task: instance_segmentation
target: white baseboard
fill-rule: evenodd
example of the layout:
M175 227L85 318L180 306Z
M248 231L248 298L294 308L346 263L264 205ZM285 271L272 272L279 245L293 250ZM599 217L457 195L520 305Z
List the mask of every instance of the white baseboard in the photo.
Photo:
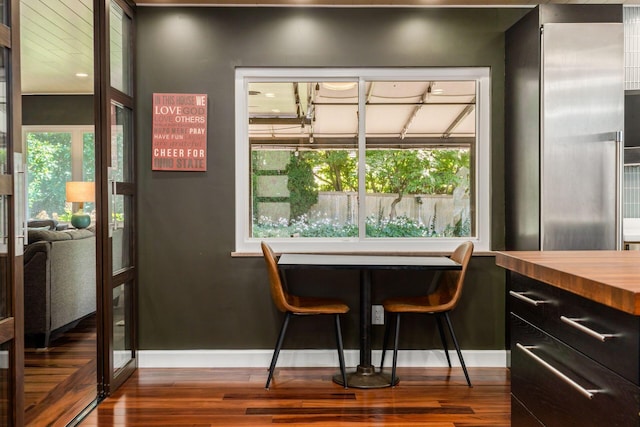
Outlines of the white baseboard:
M143 350L137 352L138 362L138 368L183 368L268 367L272 356L272 350ZM281 350L277 363L277 367L334 367L339 365L336 350ZM444 350L400 350L398 354L398 367L442 367L447 366ZM507 367L507 352L503 350L467 350L462 352L466 367ZM355 350L345 350L345 363L347 367L356 367L359 363L359 352ZM381 357L381 350L373 350L372 355L372 364L378 367ZM460 366L456 351L450 351L450 358L453 366ZM387 351L385 366L391 366L393 351Z

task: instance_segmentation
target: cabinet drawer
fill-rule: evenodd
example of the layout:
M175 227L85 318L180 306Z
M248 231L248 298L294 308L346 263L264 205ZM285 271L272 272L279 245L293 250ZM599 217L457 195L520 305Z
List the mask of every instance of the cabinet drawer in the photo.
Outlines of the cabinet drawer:
M511 293L510 302L513 313L517 315L595 360L613 370L634 383L640 385L640 317L629 314L603 305L563 290L514 273L513 272L510 281ZM514 296L514 294L529 296L536 301L542 301L536 306Z
M549 323L553 317L557 315L557 311L558 301L556 301L555 288L538 281L513 272L509 272L509 310L526 320L530 323L544 330L548 329Z
M577 351L555 339L512 313L511 318L512 344L511 355L512 361L511 380L512 394L545 425L551 427L586 426L640 426L640 389L634 384Z
M544 425L539 422L535 416L528 411L520 401L511 394L511 427L544 427Z
M636 316L602 305L560 289L557 289L558 300L557 315L552 317L555 325L550 326L549 333L636 384L640 386L640 317Z

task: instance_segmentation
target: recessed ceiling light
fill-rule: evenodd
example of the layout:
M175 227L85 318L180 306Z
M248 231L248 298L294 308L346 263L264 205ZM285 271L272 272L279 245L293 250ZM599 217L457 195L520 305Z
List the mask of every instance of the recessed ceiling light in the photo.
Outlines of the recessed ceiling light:
M265 97L271 98L275 98L276 94L275 96L275 93L265 93L265 95L264 93Z
M89 76L87 73L76 73L75 76L81 78L85 78Z
M280 110L278 109L272 109L271 111L274 113L280 113Z

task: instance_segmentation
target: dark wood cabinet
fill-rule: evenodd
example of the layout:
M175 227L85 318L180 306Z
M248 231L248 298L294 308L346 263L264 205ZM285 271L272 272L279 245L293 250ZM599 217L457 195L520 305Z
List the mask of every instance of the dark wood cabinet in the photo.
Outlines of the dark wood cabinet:
M510 311L546 332L636 384L640 386L640 317L595 302L588 299L516 273L510 272Z
M511 383L513 400L516 404L512 408L512 423L514 427L537 425L565 427L572 426L640 426L640 392L638 370L639 363L640 317L613 309L514 272L509 272L509 296L511 335Z
M533 416L525 406L516 398L512 394L511 399L511 416L512 426L527 427L543 427L539 420Z

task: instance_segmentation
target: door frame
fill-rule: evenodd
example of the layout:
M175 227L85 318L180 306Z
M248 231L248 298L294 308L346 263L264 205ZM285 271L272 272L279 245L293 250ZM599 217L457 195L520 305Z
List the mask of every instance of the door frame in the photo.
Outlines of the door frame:
M8 316L0 321L0 344L9 344L10 348L8 356L8 396L9 400L7 413L2 415L9 426L19 426L24 424L24 296L23 259L24 233L18 230L24 230L24 213L16 199L21 199L20 194L24 189L20 188L24 181L24 174L20 179L16 173L22 169L22 165L15 165L14 153L22 153L22 97L20 79L20 0L10 0L3 3L9 9L5 18L9 25L0 24L0 47L6 50L5 60L7 97L6 116L7 125L6 152L7 172L0 176L0 194L7 196L7 250L6 257L0 261L4 263L3 269L6 273L2 281L6 286L7 312Z
M135 137L134 112L134 90L128 95L111 86L110 41L110 24L111 2L115 2L131 20L129 47L131 53L130 74L132 89L135 78L135 39L135 5L128 0L94 0L94 95L96 150L96 180L97 186L96 209L99 214L96 228L97 248L97 277L101 279L102 286L97 296L98 358L98 393L100 398L108 396L120 386L137 368L137 270L135 212L135 168L131 172L133 183L110 182L111 144L111 133L113 121L112 105L116 104L130 110L132 123L131 136ZM133 196L132 210L130 219L132 228L129 241L130 266L115 273L112 268L113 264L112 238L110 234L111 219L110 203L116 194ZM116 372L114 368L114 327L113 290L124 283L126 288L125 299L131 309L125 326L129 335L131 357L125 365ZM131 168L135 165L135 150L131 146L130 155Z
M6 287L6 305L7 317L0 320L0 344L9 344L10 349L8 357L8 396L7 412L0 421L5 422L10 426L19 426L24 424L24 350L23 257L24 233L19 231L24 229L24 211L16 200L22 190L14 187L24 184L24 174L20 180L16 174L22 166L15 164L14 153L22 153L21 132L22 112L20 66L20 0L5 0L4 5L8 10L6 17L7 24L0 24L0 47L6 49L5 59L7 100L6 113L7 128L6 153L7 170L5 174L0 175L0 194L6 195L7 229L7 252L3 262L4 277L0 280L0 284Z

